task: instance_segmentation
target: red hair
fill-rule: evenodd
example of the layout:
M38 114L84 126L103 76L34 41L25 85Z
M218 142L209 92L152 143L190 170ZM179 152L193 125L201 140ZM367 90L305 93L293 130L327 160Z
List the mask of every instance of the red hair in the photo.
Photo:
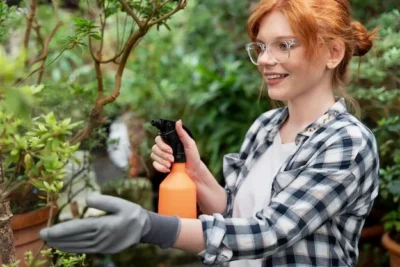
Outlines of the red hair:
M353 21L351 17L351 9L348 0L261 0L252 13L248 21L247 30L250 38L253 42L257 37L259 30L261 20L267 15L273 11L277 10L283 13L287 19L294 33L304 45L306 53L306 57L312 61L318 57L319 45L322 42L328 45L332 45L335 43L343 44L345 50L345 54L343 59L339 65L335 68L332 82L334 89L338 91L353 107L358 115L359 109L354 99L344 90L344 86L348 81L348 65L353 56L362 56L368 52L371 48L376 35L377 28L370 32L358 21Z

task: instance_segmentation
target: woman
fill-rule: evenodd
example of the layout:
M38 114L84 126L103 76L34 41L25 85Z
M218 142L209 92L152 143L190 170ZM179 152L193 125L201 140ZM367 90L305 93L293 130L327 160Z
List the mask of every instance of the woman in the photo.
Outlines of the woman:
M114 252L139 242L158 244L162 247L172 247L199 254L205 264L223 264L227 262L234 267L261 266L353 266L357 263L358 251L357 246L363 224L371 208L378 191L378 156L375 138L369 129L346 111L345 100L350 104L355 103L346 93L344 86L347 81L347 67L352 56L362 56L371 49L374 32L368 33L360 23L351 20L348 0L262 0L249 18L248 31L252 42L246 46L251 60L258 68L268 88L268 94L271 99L286 103L285 107L268 111L260 116L250 127L239 153L226 155L224 159L224 172L226 187L222 188L201 160L195 143L183 129L181 120L176 125L176 129L185 148L187 172L197 185L198 203L203 214L196 220L162 216L146 211L134 204L103 196L89 199L89 204L114 213L114 218L98 218L94 221L68 222L43 231L41 235L49 244L67 251L82 252ZM171 148L158 136L151 155L155 169L162 172L168 172L173 160ZM111 239L118 231L123 233Z

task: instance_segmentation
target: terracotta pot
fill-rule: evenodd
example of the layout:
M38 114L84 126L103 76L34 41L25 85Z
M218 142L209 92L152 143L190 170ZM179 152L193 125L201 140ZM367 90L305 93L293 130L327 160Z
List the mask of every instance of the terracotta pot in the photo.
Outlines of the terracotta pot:
M20 260L20 264L19 267L25 267L24 258L24 253L31 250L34 257L43 247L44 243L39 237L40 230L46 227L50 211L50 207L48 206L40 209L36 210L26 213L15 215L11 218L11 223L15 242L16 254L17 260ZM57 211L56 208L53 208L53 217L55 216ZM42 260L44 259L38 256L38 260ZM1 260L0 263L1 266Z
M400 244L391 239L388 233L385 233L382 238L382 243L384 247L388 250L390 257L390 266L393 267L400 267Z
M383 225L371 225L373 226L368 226L363 228L361 234L361 238L368 239L372 238L381 237L382 236L384 232L384 228Z

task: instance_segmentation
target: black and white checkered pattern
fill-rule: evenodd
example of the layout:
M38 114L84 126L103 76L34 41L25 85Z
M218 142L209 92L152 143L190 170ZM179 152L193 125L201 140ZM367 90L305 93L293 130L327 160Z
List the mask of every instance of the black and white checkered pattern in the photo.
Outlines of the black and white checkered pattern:
M379 162L376 141L370 130L346 111L344 100L340 99L320 118L296 136L297 151L285 162L274 179L270 205L256 214L254 218L232 218L233 200L252 166L271 144L281 125L288 115L287 107L269 111L261 115L253 124L249 130L239 153L229 154L224 157L224 171L228 200L227 211L223 214L201 215L206 245L206 249L199 254L205 264L220 265L228 261L244 259L264 259L263 266L355 266L358 256L357 245L362 227L378 192L379 177L378 176Z

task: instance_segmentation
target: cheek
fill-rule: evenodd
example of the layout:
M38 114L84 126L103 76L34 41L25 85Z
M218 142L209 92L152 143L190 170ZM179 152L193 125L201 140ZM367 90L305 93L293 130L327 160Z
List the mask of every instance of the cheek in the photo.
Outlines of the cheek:
M289 73L292 78L301 77L305 78L302 76L308 73L308 67L306 63L304 62L296 60L295 60L282 64L282 66L285 71Z
M259 71L262 75L263 71L263 67L261 65L257 65L258 72Z

